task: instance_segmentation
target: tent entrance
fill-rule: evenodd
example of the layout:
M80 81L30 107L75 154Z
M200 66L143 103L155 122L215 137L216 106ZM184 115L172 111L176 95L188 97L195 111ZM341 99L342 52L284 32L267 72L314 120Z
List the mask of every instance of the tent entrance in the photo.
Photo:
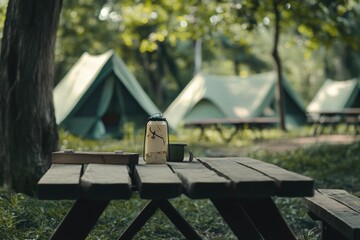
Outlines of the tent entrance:
M101 120L105 128L106 133L112 135L117 136L120 134L121 130L120 128L119 130L121 118L121 107L119 106L120 100L116 91L113 91L112 94L111 99L109 103L105 112L101 118Z
M356 97L354 101L353 100L353 105L350 107L355 108L360 108L360 90Z

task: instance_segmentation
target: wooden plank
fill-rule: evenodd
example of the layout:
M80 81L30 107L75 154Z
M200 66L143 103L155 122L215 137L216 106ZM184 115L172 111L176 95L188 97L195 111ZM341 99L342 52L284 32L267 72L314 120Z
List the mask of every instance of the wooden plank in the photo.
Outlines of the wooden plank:
M180 178L182 180L185 190L185 194L190 197L195 199L206 198L218 198L229 197L231 194L230 184L230 180L220 176L213 171L204 166L198 162L184 162L176 163L174 162L168 163Z
M79 184L82 167L82 165L51 164L53 165L51 167L38 182L38 195L39 199L59 200L60 199L77 199L79 196Z
M182 192L182 185L181 181L173 171L165 164L139 164L135 166L134 172L136 184L137 184L140 197L146 199L164 199L171 198L179 196Z
M275 165L251 158L243 157L237 158L229 158L242 165L246 166L264 174L265 175L275 180L277 188L277 195L287 197L297 197L312 196L314 193L314 180L306 176L301 175L297 173L286 170Z
M310 212L324 221L339 232L343 234L347 239L360 239L360 213L352 209L345 205L340 202L333 199L328 196L316 191L314 197L305 198L304 201L307 207Z
M351 194L344 190L340 189L318 189L317 191L325 195L326 195L335 200L342 203L355 211L359 212L360 214L360 198L357 197Z
M86 170L81 178L81 190L82 196L86 198L100 200L123 199L130 199L132 191L131 189L132 185L131 180L128 169L126 165L97 164L89 164L86 169Z
M52 163L75 164L87 164L91 163L108 164L138 164L139 155L138 153L116 152L86 152L64 151L60 151L58 152L52 152Z
M246 166L239 164L232 158L200 158L199 161L215 171L219 174L231 180L231 187L234 195L239 198L258 197L265 197L274 196L276 193L276 182L271 178L267 176L260 172L254 170Z

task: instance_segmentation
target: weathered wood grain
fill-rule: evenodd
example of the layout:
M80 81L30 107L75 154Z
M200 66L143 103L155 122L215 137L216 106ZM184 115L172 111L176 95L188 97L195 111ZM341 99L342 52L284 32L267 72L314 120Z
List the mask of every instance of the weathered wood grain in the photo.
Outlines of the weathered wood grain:
M228 197L231 195L230 186L230 181L225 178L220 176L213 171L209 169L201 164L197 162L184 162L178 163L172 162L168 165L175 171L182 181L185 189L185 194L190 197L195 199L198 198L219 198Z
M342 203L352 209L360 213L360 198L357 197L351 194L344 190L340 189L318 189L317 191L323 194L328 196L333 199Z
M295 197L312 196L314 193L314 180L308 177L298 174L294 172L288 171L273 164L268 163L258 160L250 158L242 157L237 158L231 158L231 160L260 172L269 177L275 180L277 188L277 195L287 197Z
M132 185L128 167L124 165L98 164L89 164L86 169L81 179L81 189L82 197L99 200L124 199L128 199L131 197L132 189L131 190Z
M91 163L108 164L121 164L119 165L128 164L138 164L139 154L137 153L131 153L121 152L117 153L113 152L72 152L61 151L57 152L52 152L52 163L65 164L87 164Z
M340 200L336 200L330 197L326 194L321 193L322 191L321 189L320 191L316 191L314 196L305 198L304 202L307 206L308 210L317 217L324 221L333 228L342 234L348 239L360 239L360 212L356 211L352 208L350 208ZM346 198L343 193L342 199ZM330 192L330 196L333 194Z
M79 196L79 184L82 166L73 164L72 165L64 164L52 164L51 168L47 171L45 175L39 180L38 185L38 195L39 199L59 200L60 199L77 199Z
M222 159L216 158L200 158L199 161L221 175L231 180L231 187L233 191L235 197L242 198L261 197L265 197L274 196L276 193L276 184L275 180L271 178L260 172L248 167L237 163L235 159L227 158Z
M179 196L182 192L182 185L181 181L173 171L165 164L139 164L135 166L134 174L140 197L146 199L164 199L171 198Z

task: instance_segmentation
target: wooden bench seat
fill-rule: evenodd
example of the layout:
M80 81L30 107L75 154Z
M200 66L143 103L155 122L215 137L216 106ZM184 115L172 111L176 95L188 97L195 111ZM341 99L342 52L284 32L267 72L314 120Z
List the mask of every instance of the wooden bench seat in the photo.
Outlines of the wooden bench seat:
M338 189L318 189L313 197L307 197L303 199L308 209L310 215L313 219L322 221L322 239L327 240L340 240L344 239L355 240L360 240L360 198L359 198L348 193L347 191Z

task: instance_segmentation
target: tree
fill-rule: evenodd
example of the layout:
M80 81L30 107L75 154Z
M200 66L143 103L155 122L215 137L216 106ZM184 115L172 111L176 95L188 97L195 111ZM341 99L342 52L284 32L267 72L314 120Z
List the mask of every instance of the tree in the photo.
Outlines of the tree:
M281 130L286 131L285 114L284 92L283 91L283 79L282 62L280 58L278 49L280 34L281 28L280 30L281 13L280 6L281 0L273 0L273 9L275 17L275 21L274 26L275 29L274 34L274 38L272 55L275 62L277 73L277 85L276 98L278 109L280 122L280 126L279 126Z
M174 9L167 11L159 4L152 3L151 1L140 1L136 4L132 1L122 1L118 3L111 1L93 1L85 0L80 2L76 2L70 1L64 2L62 17L59 28L58 37L57 68L60 78L67 72L72 64L86 51L92 54L99 54L113 48L120 56L122 56L127 64L132 67L139 78L140 82L154 100L164 108L164 96L167 92L164 89L166 78L179 79L177 67L174 60L172 47L169 41L165 41L166 23L168 16Z
M316 1L308 0L303 1L291 0L244 0L239 4L238 13L239 19L247 24L249 31L264 24L264 22L268 22L267 26L272 22L274 36L272 54L278 75L277 88L277 103L280 120L280 128L285 130L285 119L284 115L286 110L284 106L282 94L283 65L280 56L280 47L285 43L280 41L280 35L288 34L292 35L293 42L297 41L301 38L310 51L313 51L320 46L333 47L335 42L347 43L354 51L358 46L359 34L357 30L359 25L358 14L359 4L354 1L336 0L331 1L327 0L320 0Z
M107 1L102 0L102 1L83 0L81 1L64 1L62 5L60 22L58 28L55 55L56 62L55 71L55 85L62 79L67 72L85 51L95 55L104 53L110 49L114 49L119 45L117 37L117 30L115 24L108 24L107 22L99 20L99 16L104 5Z
M282 6L288 3L281 0L270 0L264 1L258 0L252 1L243 1L238 8L237 14L240 20L245 22L248 30L252 30L259 26L264 20L266 17L270 22L271 17L274 21L273 27L274 29L273 46L271 54L273 58L277 74L276 95L276 104L279 116L279 128L284 131L286 131L285 114L285 109L283 87L283 76L282 63L278 48L280 43L282 12L286 9Z
M60 75L62 75L70 68L61 63L71 60L74 64L73 59L77 59L85 50L93 54L99 54L110 48L115 49L131 68L144 88L160 108L165 108L182 89L193 76L195 43L200 38L203 44L202 51L205 61L213 59L212 51L219 51L215 45L219 38L215 35L221 34L234 20L231 10L231 5L208 0L164 1L155 1L139 0L135 5L133 1L125 0L120 2L108 1L94 1L85 0L78 3L70 2L64 2L62 17L59 28L58 36L59 48L57 52L57 59L61 64L59 70L67 69Z
M358 63L360 56L360 48L359 46L360 34L358 30L360 23L359 17L360 13L360 5L357 1L335 0L337 1L322 0L317 1L305 1L301 3L301 6L294 16L294 21L299 23L296 29L297 34L301 34L306 40L306 46L312 51L323 46L327 49L327 53L324 60L325 64L325 73L327 78L342 80L357 77L359 73ZM297 2L294 2L294 7Z
M286 60L290 48L309 48L307 55L313 55L315 47L323 45L331 46L331 41L336 37L341 42L356 35L359 23L352 10L358 4L353 1L335 0L302 1L292 0L240 0L226 1L194 0L154 1L142 0L134 1L126 0L119 2L107 0L98 1L85 0L78 2L68 1L64 2L62 18L58 34L60 43L57 52L57 61L65 64L59 65L63 76L85 50L95 55L112 48L123 57L134 73L141 84L161 109L165 108L182 89L191 78L194 67L194 41L202 40L203 70L213 73L219 72L229 74L228 68L219 67L219 62L225 65L226 60L232 60L236 74L245 69L252 73L267 69L273 59L273 69L279 70L278 81L282 80L283 73L291 77L292 83L302 81L306 78L322 79L314 75L314 68L321 77L322 71L303 56L297 56L302 63L295 62L293 56ZM298 84L306 94L302 95L308 98L312 97L312 92L306 89L304 82ZM304 71L299 65L306 63L311 66ZM259 40L266 35L261 33L272 34L270 39ZM285 126L285 118L282 116L281 126ZM352 26L351 34L343 34L349 31L349 26ZM261 46L254 46L254 42L261 42ZM279 112L284 112L283 107L278 107ZM353 56L347 53L347 59ZM351 41L354 46L358 41ZM279 90L282 84L277 84ZM223 39L229 42L224 44ZM257 53L259 58L254 57Z
M52 97L53 82L54 52L56 34L61 8L61 0L9 0L8 5L1 47L0 66L0 131L1 135L0 142L0 158L3 168L5 185L21 192L32 193L37 181L50 165L51 153L58 148L58 136L54 113Z

